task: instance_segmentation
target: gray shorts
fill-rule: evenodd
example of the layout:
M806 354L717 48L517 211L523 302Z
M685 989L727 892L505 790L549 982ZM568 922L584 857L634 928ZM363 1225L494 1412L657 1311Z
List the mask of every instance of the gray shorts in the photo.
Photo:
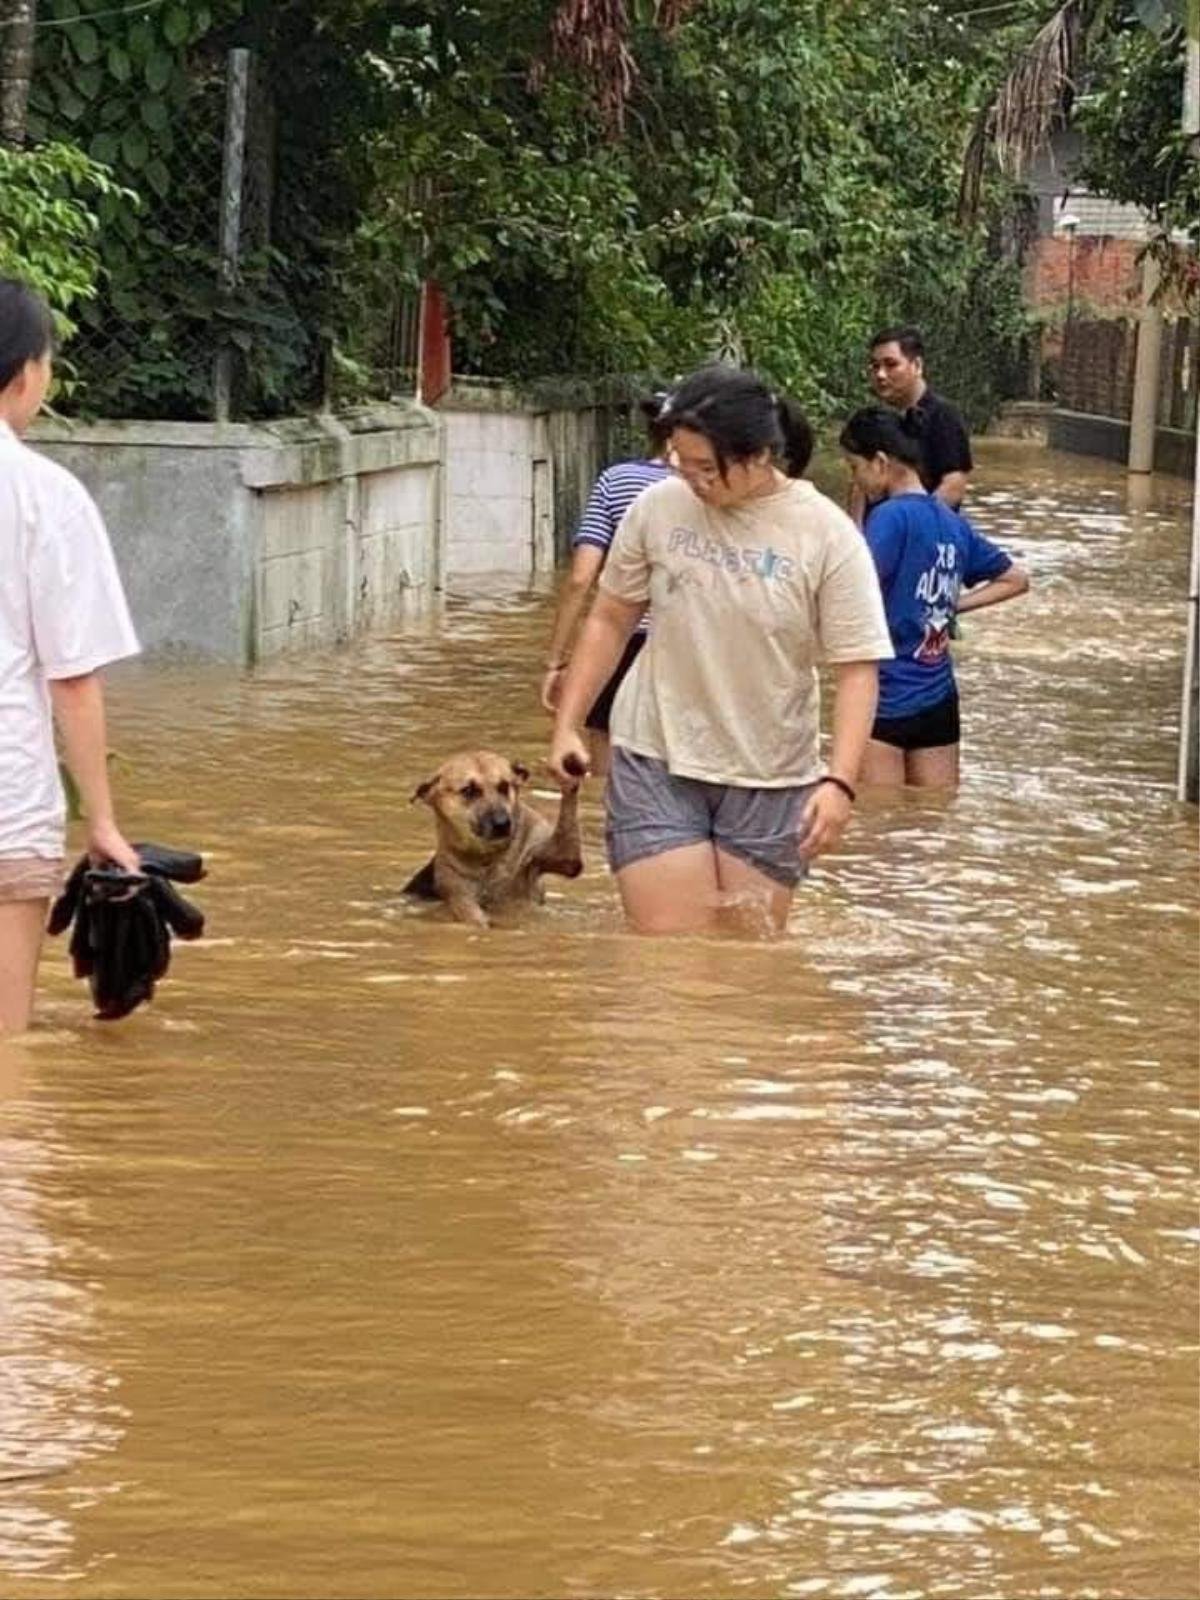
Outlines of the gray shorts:
M673 775L662 761L614 746L606 790L606 842L608 858L614 872L633 863L684 846L706 842L743 861L781 885L794 887L808 871L797 850L800 815L814 785L780 788L743 788Z

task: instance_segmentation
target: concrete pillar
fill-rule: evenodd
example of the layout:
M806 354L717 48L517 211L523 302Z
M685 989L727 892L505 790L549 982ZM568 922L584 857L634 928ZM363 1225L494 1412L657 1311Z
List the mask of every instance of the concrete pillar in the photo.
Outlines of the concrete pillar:
M1177 794L1182 801L1200 802L1200 412L1197 408L1196 468L1193 485L1193 521L1180 737ZM1185 82L1182 131L1190 141L1193 161L1200 160L1200 0L1186 0Z
M1191 559L1188 599L1177 791L1179 800L1197 802L1200 798L1200 420L1198 418L1196 462L1196 475L1193 488L1193 521Z
M1161 277L1158 260L1148 252L1143 261L1142 297L1143 302L1138 331L1131 415L1128 468L1131 473L1149 473L1153 471L1159 388L1160 361L1162 338L1162 312L1155 300Z

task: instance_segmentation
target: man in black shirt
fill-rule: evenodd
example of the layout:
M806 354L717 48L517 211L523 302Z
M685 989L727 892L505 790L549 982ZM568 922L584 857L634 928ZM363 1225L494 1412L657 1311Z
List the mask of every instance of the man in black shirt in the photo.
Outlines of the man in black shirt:
M928 386L925 377L923 340L919 330L910 325L881 330L871 342L869 360L872 387L884 404L901 413L903 428L920 442L923 460L921 475L927 489L955 509L962 505L973 464L968 431L959 412Z

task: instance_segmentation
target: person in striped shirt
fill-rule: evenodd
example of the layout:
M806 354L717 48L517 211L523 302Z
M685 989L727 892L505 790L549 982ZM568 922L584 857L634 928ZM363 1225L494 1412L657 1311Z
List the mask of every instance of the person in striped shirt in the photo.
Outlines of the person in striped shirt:
M659 419L667 395L660 393L643 400L640 407L648 432L648 454L646 458L622 461L605 469L596 481L573 539L572 560L560 591L541 688L541 703L547 711L554 715L572 643L589 596L598 579L617 529L629 508L644 490L671 474L665 459L670 428ZM613 674L596 699L586 719L591 755L591 771L600 778L607 773L609 748L609 719L616 693L645 643L647 620L645 616L630 639Z

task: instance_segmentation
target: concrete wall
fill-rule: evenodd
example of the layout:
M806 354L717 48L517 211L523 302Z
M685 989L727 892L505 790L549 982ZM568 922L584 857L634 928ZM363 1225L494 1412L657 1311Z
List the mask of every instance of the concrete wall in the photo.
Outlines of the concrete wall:
M457 409L447 405L441 408L446 432L445 539L446 574L451 577L498 570L531 570L537 565L533 497L534 460L548 460L544 423L531 413Z
M288 650L325 647L428 606L447 579L470 583L471 575L501 571L523 575L548 570L569 537L586 493L603 461L610 408L583 399L551 409L495 385L458 385L437 415L414 405L375 407L345 418L290 419L270 425L42 422L30 441L76 474L94 494L108 525L143 645L149 653L175 652L246 663Z
M1100 457L1124 464L1128 459L1129 423L1121 419L1055 408L1049 415L1048 442L1051 448ZM1196 436L1181 430L1158 427L1155 439L1154 470L1190 479L1195 469Z
M424 411L391 408L366 414L348 425L325 421L326 437L249 453L243 463L243 482L260 501L254 576L254 628L257 656L269 656L288 649L337 643L367 628L392 623L427 606L441 584L441 518L442 432L435 419Z
M215 429L176 425L97 424L64 426L42 422L29 441L79 476L97 500L111 535L138 632L146 650L168 649L232 660L245 659L253 644L254 543L255 502L242 485L240 446L254 430L227 429L219 439Z
M523 397L504 385L458 380L438 408L445 425L445 570L449 580L496 571L546 571L566 548L590 486L606 460L611 408L582 393L572 404L540 402L536 396Z
M442 431L436 418L416 407L380 409L345 422L322 419L255 427L144 423L42 423L30 442L74 472L90 488L107 522L143 645L148 652L168 651L246 662L293 648L332 644L369 625L389 622L428 602L441 582L440 514Z

